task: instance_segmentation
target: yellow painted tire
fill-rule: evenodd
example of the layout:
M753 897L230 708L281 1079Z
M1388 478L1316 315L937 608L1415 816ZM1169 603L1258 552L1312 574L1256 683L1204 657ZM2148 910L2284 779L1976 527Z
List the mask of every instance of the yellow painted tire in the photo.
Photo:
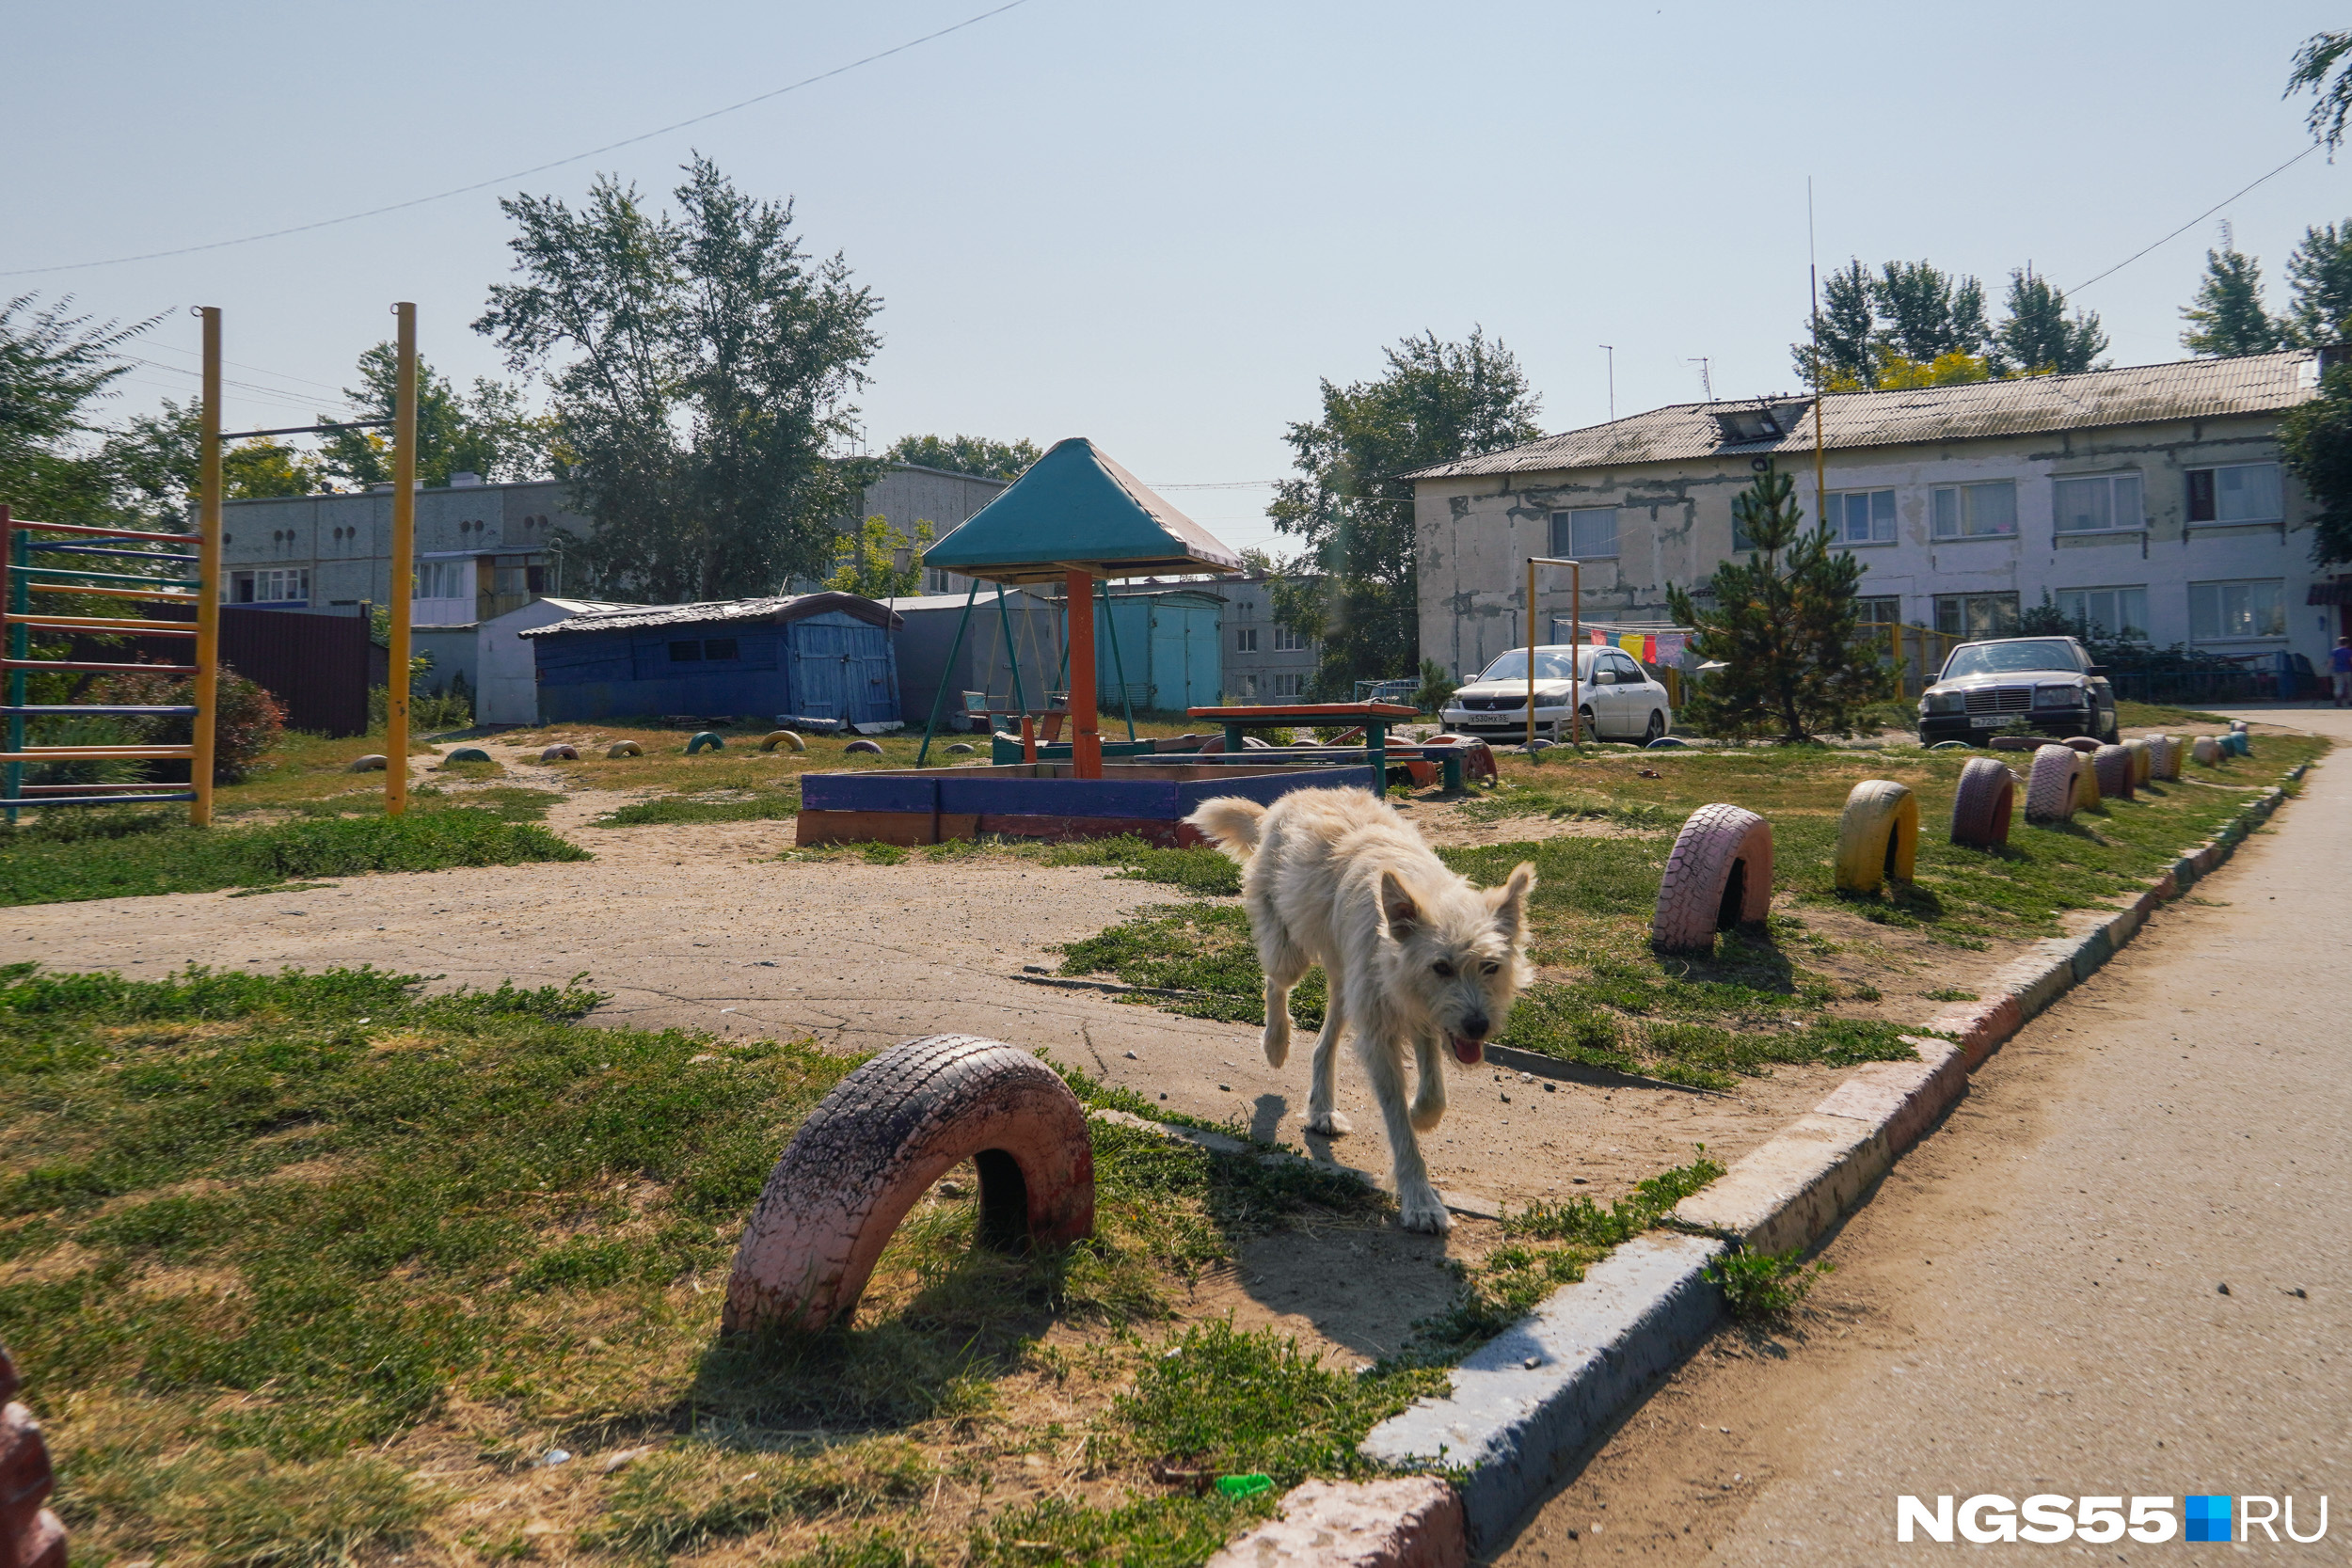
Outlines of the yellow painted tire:
M805 753L807 748L804 740L800 735L787 729L778 729L769 734L762 741L759 749L764 752L773 752L779 744L786 744L794 753Z
M1853 786L1840 818L1835 879L1838 891L1861 895L1876 895L1888 878L1906 883L1914 879L1919 830L1917 799L1908 787L1893 781L1866 780Z
M636 742L624 740L616 743L608 748L606 754L608 759L615 759L627 757L640 757L644 755L643 746Z
M2135 786L2149 784L2153 778L2153 754L2151 741L2135 737L2122 742L2124 750L2132 754L2134 766L2133 776Z
M2077 751L2077 808L2086 810L2102 804L2104 794L2094 754Z

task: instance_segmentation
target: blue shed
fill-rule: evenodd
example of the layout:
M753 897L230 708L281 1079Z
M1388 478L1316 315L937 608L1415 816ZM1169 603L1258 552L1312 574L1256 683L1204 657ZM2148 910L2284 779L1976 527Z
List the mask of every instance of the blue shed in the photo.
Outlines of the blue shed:
M1118 713L1120 703L1120 678L1123 675L1134 708L1176 711L1198 705L1214 705L1223 701L1222 653L1223 596L1201 588L1121 586L1098 599L1098 630L1104 631L1096 662L1100 700L1105 712ZM1105 617L1114 618L1108 629L1102 626Z
M518 634L532 648L542 722L578 721L652 714L746 714L827 725L877 726L896 724L901 718L893 636L901 619L882 604L855 594L827 592L801 595L632 609L573 617Z

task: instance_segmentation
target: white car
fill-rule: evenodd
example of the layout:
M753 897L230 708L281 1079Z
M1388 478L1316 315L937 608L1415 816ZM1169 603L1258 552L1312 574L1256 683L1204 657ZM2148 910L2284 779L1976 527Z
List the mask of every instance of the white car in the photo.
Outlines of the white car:
M1578 692L1581 731L1587 737L1648 742L1671 732L1672 715L1666 689L1622 650L1603 646L1548 645L1534 648L1534 720L1538 737L1560 740L1567 736L1572 668L1581 687ZM1502 739L1525 736L1528 717L1528 650L1521 648L1503 653L1447 702L1439 716L1449 730Z

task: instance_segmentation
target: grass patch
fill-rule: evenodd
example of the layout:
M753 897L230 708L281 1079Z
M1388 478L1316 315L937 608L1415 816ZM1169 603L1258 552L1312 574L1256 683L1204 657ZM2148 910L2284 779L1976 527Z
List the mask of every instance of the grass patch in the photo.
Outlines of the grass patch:
M1755 1323L1786 1323L1822 1275L1835 1272L1835 1265L1825 1260L1806 1270L1797 1249L1776 1254L1732 1252L1724 1255L1707 1264L1704 1276L1723 1290L1728 1309L1735 1320Z
M594 819L593 826L611 828L658 824L691 824L789 819L797 816L801 807L799 788L795 785L787 789L764 789L729 798L712 798L707 795L670 795L634 802Z
M193 829L176 813L123 813L51 822L0 835L0 905L17 905L272 885L290 880L387 871L431 871L454 867L589 859L588 852L536 825L512 820L498 810L466 806L416 811L398 818L339 816L238 829Z

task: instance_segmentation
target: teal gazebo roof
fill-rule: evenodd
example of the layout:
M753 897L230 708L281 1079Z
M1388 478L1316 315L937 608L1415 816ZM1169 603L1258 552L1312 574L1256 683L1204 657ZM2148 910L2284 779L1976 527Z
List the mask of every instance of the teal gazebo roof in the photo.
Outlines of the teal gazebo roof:
M1244 569L1239 555L1160 498L1083 436L1060 440L1007 490L924 553L924 565L1001 583L1057 581L1074 568L1106 578L1176 573L1235 573Z

